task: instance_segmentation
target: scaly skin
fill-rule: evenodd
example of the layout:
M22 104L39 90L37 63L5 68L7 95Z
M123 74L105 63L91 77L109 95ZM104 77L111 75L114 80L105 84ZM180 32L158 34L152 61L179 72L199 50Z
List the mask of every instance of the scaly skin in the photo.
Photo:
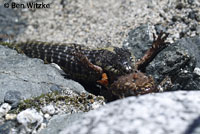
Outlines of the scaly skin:
M143 73L138 70L145 70L145 67L155 58L157 54L165 48L167 47L167 43L165 41L168 36L168 34L162 32L158 35L157 39L153 33L154 40L152 44L152 47L148 49L142 58L136 62L135 66L135 70L128 74L120 76L117 80L110 84L108 88L112 93L120 98L123 98L129 96L135 96L159 91L158 86L162 86L164 81L163 81L157 86L151 76L147 76Z
M39 58L45 61L45 63L55 63L59 65L65 72L66 74L70 75L70 78L78 81L89 82L95 82L101 78L101 72L98 72L87 66L88 63L86 63L83 61L85 57L89 60L89 62L97 66L101 67L101 68L108 76L113 78L113 79L117 76L118 76L131 72L133 67L133 61L134 57L132 56L130 52L124 49L115 47L111 48L95 49L91 49L82 45L76 44L67 44L51 43L35 41L27 41L29 42L19 43L1 43L1 45L5 45L16 50L20 53L23 53L28 56L34 58Z
M156 40L155 35L153 45L138 62L134 63L134 58L128 50L121 48L114 47L98 49L91 49L87 47L77 44L67 44L51 43L34 41L30 41L22 43L10 43L0 42L1 45L7 46L16 50L20 53L23 53L28 56L34 58L38 58L42 59L46 63L55 63L59 65L70 78L83 83L100 83L107 88L108 91L111 91L112 94L120 98L128 96L135 95L144 94L157 91L154 81L152 77L148 76L138 70L144 70L146 66L150 63L157 54L166 47L165 39L167 38L167 33L162 39L163 33L161 33ZM100 81L103 73L107 75L107 77L103 79L108 79L107 85Z
M135 96L144 94L151 93L156 91L156 86L154 81L152 77L151 76L147 76L143 73L137 70L132 73L122 76L116 81L112 83L109 89L110 89L112 93L120 98L123 98L129 96Z

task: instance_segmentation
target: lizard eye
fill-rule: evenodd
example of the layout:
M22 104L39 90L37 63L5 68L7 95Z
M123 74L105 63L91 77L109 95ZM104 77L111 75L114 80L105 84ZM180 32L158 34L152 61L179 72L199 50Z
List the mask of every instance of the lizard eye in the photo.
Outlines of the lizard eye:
M138 73L137 69L136 71L135 69L134 73Z

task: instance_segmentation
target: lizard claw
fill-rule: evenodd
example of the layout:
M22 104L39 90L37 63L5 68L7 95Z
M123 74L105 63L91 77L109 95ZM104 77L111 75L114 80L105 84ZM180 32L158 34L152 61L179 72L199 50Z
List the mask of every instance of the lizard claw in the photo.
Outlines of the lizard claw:
M159 49L161 48L162 50L164 46L164 49L168 43L164 41L167 39L167 38L169 34L170 33L166 33L162 31L158 34L158 35L157 39L154 33L153 34L153 41L152 48Z

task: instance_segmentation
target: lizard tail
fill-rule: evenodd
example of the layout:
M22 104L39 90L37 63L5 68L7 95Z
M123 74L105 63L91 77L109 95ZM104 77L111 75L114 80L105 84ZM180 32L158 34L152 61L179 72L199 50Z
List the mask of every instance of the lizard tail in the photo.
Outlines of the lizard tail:
M14 43L8 42L0 41L0 45L4 46L8 46L7 47L15 50L19 53L23 53L22 48L23 48L23 44L19 43Z

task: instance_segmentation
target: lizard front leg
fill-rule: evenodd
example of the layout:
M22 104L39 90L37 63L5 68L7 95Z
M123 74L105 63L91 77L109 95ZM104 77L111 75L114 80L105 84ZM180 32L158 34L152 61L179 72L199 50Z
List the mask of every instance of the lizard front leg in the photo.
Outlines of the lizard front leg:
M163 50L163 49L167 47L168 42L165 42L165 41L169 34L167 33L165 33L161 31L157 38L156 37L154 33L153 36L153 42L151 48L147 50L143 57L137 62L135 68L138 70L143 70L141 71L145 70L145 69L151 61L155 58L157 54Z
M101 76L101 80L98 80L97 83L99 83L104 86L107 86L109 82L108 83L108 78L106 73L104 73L102 68L99 66L95 65L89 61L89 60L80 50L81 48L78 49L77 48L73 54L79 61L80 62L91 71L93 71L99 73Z

